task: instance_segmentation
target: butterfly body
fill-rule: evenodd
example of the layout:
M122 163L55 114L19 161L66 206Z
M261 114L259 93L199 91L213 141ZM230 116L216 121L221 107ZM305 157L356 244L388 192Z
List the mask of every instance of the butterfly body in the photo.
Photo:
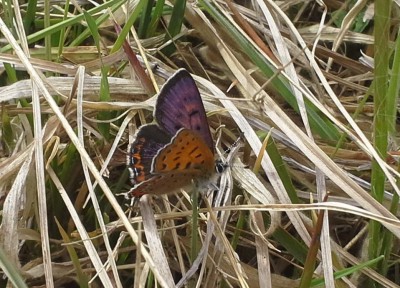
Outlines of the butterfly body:
M131 197L139 197L145 194L161 194L170 193L189 185L194 181L203 187L215 174L214 146L200 94L194 81L186 70L180 69L164 85L159 94L156 104L154 115L157 124L144 125L138 131L135 138L128 152L128 165L131 181L134 186L127 194Z

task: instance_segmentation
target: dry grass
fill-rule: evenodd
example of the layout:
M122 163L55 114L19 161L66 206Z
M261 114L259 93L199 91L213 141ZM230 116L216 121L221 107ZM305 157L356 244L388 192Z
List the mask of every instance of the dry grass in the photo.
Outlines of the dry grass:
M378 95L373 89L377 71L353 55L361 49L372 57L373 24L353 27L372 8L363 1L350 8L336 1L325 1L327 6L301 1L254 1L253 5L243 6L230 1L190 3L186 4L184 24L172 41L176 49L171 55L163 26L159 23L153 33L143 33L137 20L129 33L130 43L146 68L156 91L177 68L184 67L191 72L201 92L220 157L231 166L221 176L218 192L203 194L199 208L192 202L191 189L160 197L145 196L132 208L122 194L130 189L125 163L125 152L130 138L139 126L152 121L155 98L150 96L133 71L138 68L130 64L111 19L123 26L146 3L130 1L118 9L119 1L106 2L107 10L92 11L88 3L76 4L62 20L65 7L53 2L49 7L37 5L35 24L52 25L26 33L24 25L29 14L27 6L13 7L11 1L4 1L0 9L0 85L1 120L0 173L0 265L5 276L0 284L55 287L69 286L130 287L176 286L199 287L313 287L323 284L328 287L398 287L398 240L400 236L400 222L397 218L398 196L398 170L395 115L397 99L380 113L388 116L383 129L376 112ZM227 155L222 152L243 132L243 142ZM376 140L378 128L389 132L382 137L391 141L386 146ZM91 27L91 20L106 20ZM339 18L344 20L341 26L334 25ZM84 7L92 17L81 14ZM108 76L107 87L101 74ZM396 63L397 46L392 62ZM398 45L388 41L388 47Z

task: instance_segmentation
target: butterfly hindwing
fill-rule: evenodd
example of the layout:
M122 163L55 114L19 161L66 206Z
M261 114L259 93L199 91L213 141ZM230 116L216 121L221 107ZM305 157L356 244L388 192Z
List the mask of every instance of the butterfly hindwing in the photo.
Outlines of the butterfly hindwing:
M173 192L180 188L190 185L192 181L192 179L195 175L190 172L179 172L174 172L156 175L152 176L150 179L139 184L133 188L129 192L130 197L139 197L146 194L155 194L159 195Z
M149 124L141 127L136 134L134 142L132 143L128 152L128 167L130 171L131 176L130 176L132 184L137 184L147 180L150 176L152 162L158 151L171 141L171 137L157 125L153 124Z

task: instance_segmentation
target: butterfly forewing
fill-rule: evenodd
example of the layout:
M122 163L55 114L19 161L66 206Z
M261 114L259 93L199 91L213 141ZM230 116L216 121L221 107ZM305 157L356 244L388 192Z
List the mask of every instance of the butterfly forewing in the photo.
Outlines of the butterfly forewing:
M193 79L187 71L183 69L176 72L164 85L161 90L156 103L155 117L159 125L169 133L173 135L182 128L197 131L212 153L214 153L214 146L202 100L198 89Z
M198 171L190 171L184 172L180 172L172 172L153 176L150 180L141 183L130 190L129 195L132 197L138 197L142 196L146 194L155 194L159 195L164 194L171 193L192 183L192 177L199 176L200 172Z

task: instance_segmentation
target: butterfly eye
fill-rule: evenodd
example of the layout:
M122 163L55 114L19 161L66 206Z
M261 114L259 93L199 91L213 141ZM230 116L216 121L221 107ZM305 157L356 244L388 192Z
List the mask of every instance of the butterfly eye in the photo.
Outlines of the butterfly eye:
M221 161L223 160L217 160L215 164L215 166L216 172L220 174L225 171L225 170L228 166L229 165L223 162Z

